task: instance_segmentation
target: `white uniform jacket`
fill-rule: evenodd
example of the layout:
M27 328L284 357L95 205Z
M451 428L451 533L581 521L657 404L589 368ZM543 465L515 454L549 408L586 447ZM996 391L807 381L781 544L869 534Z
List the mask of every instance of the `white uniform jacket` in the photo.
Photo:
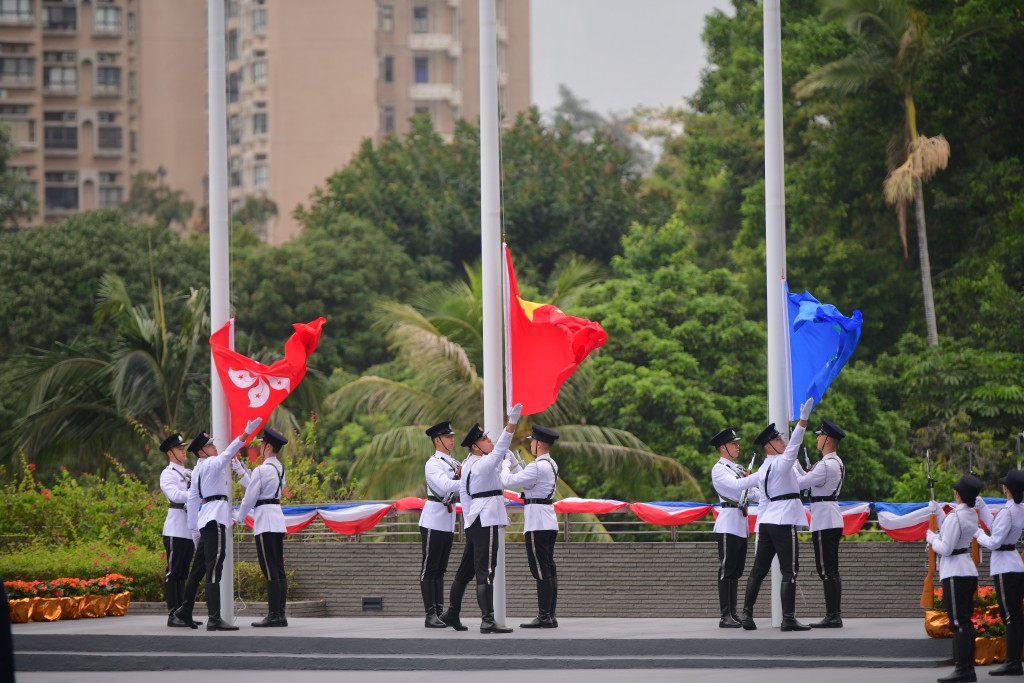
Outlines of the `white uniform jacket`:
M542 454L522 468L517 460L511 471L503 471L501 479L506 488L523 488L526 500L552 499L556 489L558 467L549 454ZM524 505L524 514L525 518L524 531L558 530L557 517L552 504L531 503Z
M513 437L513 433L503 429L501 435L495 444L491 453L483 456L472 455L463 463L462 476L460 480L460 497L463 513L463 528L469 528L478 517L482 526L487 527L494 526L505 527L509 524L504 502L503 489L501 479L501 465ZM500 495L473 499L470 493L481 493L494 490L503 491Z
M810 506L811 518L810 532L845 527L837 500L813 502L814 498L829 498L838 496L844 480L845 472L844 465L836 453L832 452L826 455L812 466L810 471L797 479L801 490L809 488L812 499Z
M457 460L450 455L436 450L433 456L425 463L425 477L428 497L432 496L444 500L450 493L458 493L460 489L460 480L454 478L460 465ZM419 522L420 527L454 534L456 516L455 505L450 513L445 504L427 499L424 505Z
M752 502L758 499L754 490L758 482L758 477L754 475L748 476L745 469L740 465L722 457L712 468L711 473L712 482L716 492L723 503L738 503L744 490L748 491L748 501ZM714 525L713 533L726 533L745 538L748 536L748 520L741 510L735 507L721 507Z
M928 542L939 557L938 569L941 579L959 576L979 576L970 553L971 542L978 528L978 515L976 511L961 502L949 516L940 508L937 514L939 533L929 531L927 535ZM955 550L968 550L954 555Z
M757 476L761 497L758 508L757 524L766 523L780 525L793 525L801 528L807 526L806 513L799 496L800 489L795 468L793 467L806 429L798 424L794 429L787 447L781 455L769 455L759 469ZM789 494L798 494L793 498L782 500L770 500L771 498Z
M187 500L189 485L191 478L191 470L172 463L162 471L160 479L160 488L170 503L184 505ZM188 527L186 510L182 508L178 509L169 507L167 511L162 533L164 536L191 539L191 534Z
M257 500L279 499L285 487L285 474L283 465L275 456L267 456L263 463L252 471L244 496L233 516L236 523L243 524L251 509L254 523L253 532L257 535L268 532L286 533L286 523L280 504L265 504L256 506Z
M1024 527L1024 504L1018 504L1009 499L1004 507L993 515L987 504L982 504L982 500L979 496L976 506L982 521L990 529L990 536L980 529L975 535L980 545L990 550L990 573L992 577L1006 573L1024 573L1024 561L1016 550L1016 544ZM1000 550L1000 546L1013 546L1012 549Z
M228 463L244 444L241 438L236 438L225 450L216 456L200 459L193 471L192 484L189 490L186 504L189 529L201 529L212 520L227 527L231 524L231 508L226 500L215 500L203 504L201 496L208 499L212 496L220 495L227 496L230 491L231 479L228 470Z

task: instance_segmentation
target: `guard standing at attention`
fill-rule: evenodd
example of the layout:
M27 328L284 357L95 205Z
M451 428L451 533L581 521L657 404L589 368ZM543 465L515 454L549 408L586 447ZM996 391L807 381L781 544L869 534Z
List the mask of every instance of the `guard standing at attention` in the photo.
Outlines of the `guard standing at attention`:
M554 549L558 533L558 524L553 505L558 475L558 466L550 456L550 448L559 437L557 431L534 424L530 438L530 452L536 459L523 467L511 451L505 456L511 470L502 474L502 482L505 488L523 488L525 542L530 570L536 581L538 600L538 616L529 623L520 624L521 628L557 628L558 624L555 614L558 588L557 570L554 558Z
M842 628L841 605L841 579L839 571L839 546L843 533L844 524L838 502L845 475L844 465L836 452L839 441L845 437L845 432L832 421L824 420L816 432L817 447L823 458L815 463L807 474L798 478L801 489L810 488L811 531L817 572L822 581L827 615L819 622L809 624L813 628Z
M164 585L168 612L167 627L186 627L190 625L173 615L184 600L185 582L195 550L195 543L188 527L185 505L191 480L191 470L184 467L187 458L186 443L179 432L169 436L161 443L160 450L168 456L168 464L160 475L160 489L169 501L162 533L162 538L166 556L165 580Z
M199 530L204 551L206 582L206 601L209 618L205 627L211 631L233 631L239 628L222 620L220 615L221 607L220 587L228 533L231 522L231 509L228 503L231 481L226 469L228 464L246 443L262 422L261 417L248 422L242 434L232 441L223 452L218 453L212 437L207 432L200 432L190 444L189 450L201 458L193 471L193 480L186 503L186 509L189 528ZM187 623L191 622L195 595L193 591L174 614ZM247 478L243 476L243 486L248 483ZM242 466L232 464L233 469Z
M751 615L763 580L770 570L773 557L778 557L782 578L780 590L783 616L781 631L804 631L810 628L795 619L796 582L798 565L797 529L806 527L806 515L801 501L795 463L813 404L813 398L808 400L800 407L800 419L787 445L773 422L755 438L754 443L764 448L766 458L757 475L761 496L758 515L754 565L748 579L740 623L745 630L756 630L756 625Z
M460 485L461 464L450 455L455 442L455 433L449 420L434 425L425 431L431 439L436 451L425 463L424 472L427 491L427 497L419 521L422 553L420 579L421 592L425 610L425 628L443 628L450 625L457 631L468 630L456 616L449 624L442 620L443 606L444 579L454 538L456 515L455 509ZM457 597L461 605L462 595Z
M253 529L259 564L265 578L268 594L268 612L266 617L258 622L251 622L253 627L288 627L285 611L287 595L287 582L284 565L283 540L287 530L280 500L286 482L284 465L279 458L280 451L289 441L274 429L267 427L262 431L262 440L258 447L258 453L264 462L254 469L247 485L246 492L236 511L232 515L235 524L244 524L248 514L252 509L254 524Z
M739 438L734 428L726 428L710 439L710 445L718 449L720 458L711 471L713 485L720 499L720 509L713 530L718 543L719 568L718 577L718 589L720 604L720 628L737 628L741 626L737 614L738 581L742 576L746 561L749 531L746 504L747 500L757 500L757 479L735 461L739 453Z
M510 411L507 424L497 442L493 443L478 423L473 426L460 444L469 449L469 456L463 464L460 492L466 541L464 553L452 585L449 607L442 620L448 623L457 618L461 609L461 598L470 580L475 576L478 605L482 613L480 633L511 633L512 629L497 625L494 619L493 584L499 544L499 529L508 526L501 477L501 465L513 437L522 408L522 404L516 404Z

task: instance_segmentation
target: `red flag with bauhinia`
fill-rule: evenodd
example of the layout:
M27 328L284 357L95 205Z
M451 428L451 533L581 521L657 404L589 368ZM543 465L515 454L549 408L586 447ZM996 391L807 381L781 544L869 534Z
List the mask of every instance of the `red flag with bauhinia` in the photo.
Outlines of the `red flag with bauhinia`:
M505 278L507 298L506 315L506 380L510 405L522 402L524 415L540 413L553 404L563 383L589 354L606 343L607 334L598 322L566 315L554 305L529 302L520 298L510 251L504 244Z
M273 410L296 388L305 376L307 359L317 346L321 335L321 329L326 320L322 317L307 324L298 323L292 324L295 331L285 344L285 358L268 366L244 356L231 349L232 320L210 336L210 343L216 368L230 409L231 435L219 435L220 438L230 439L242 434L247 421L260 417L265 425Z

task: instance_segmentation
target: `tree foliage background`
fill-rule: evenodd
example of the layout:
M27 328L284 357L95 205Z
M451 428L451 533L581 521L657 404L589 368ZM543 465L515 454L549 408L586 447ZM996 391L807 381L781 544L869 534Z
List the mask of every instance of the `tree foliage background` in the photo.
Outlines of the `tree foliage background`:
M860 347L814 414L843 424L850 436L841 444L849 474L843 498L874 500L919 495L926 450L952 474L973 466L994 492L996 476L1016 464L1014 437L1024 429L1024 65L1024 13L1016 0L914 0L906 4L938 36L983 18L997 29L921 69L915 93L918 126L944 135L951 147L948 169L932 178L925 192L939 347L929 348L925 336L919 263L903 257L897 218L882 196L891 139L900 133L901 103L882 87L847 96L823 93L798 99L793 87L810 73L853 52L857 41L840 22L822 20L822 2L787 0L782 14L788 280L793 291L807 290L846 313L859 308L866 319ZM740 428L747 445L766 420L763 107L761 6L753 0L734 0L731 14L713 13L704 23L709 65L686 109L646 113L630 125L605 121L570 96L550 125L535 111L508 120L502 134L503 224L525 295L558 293L560 273L581 257L602 275L566 312L602 321L611 341L586 364L578 422L629 432L649 448L686 466L710 496L708 438L727 424ZM270 248L239 223L232 233L232 292L242 353L278 355L293 322L328 317L320 348L310 360L324 391L285 403L301 426L316 409L316 453L344 478L378 435L403 426L398 414L383 410L350 414L316 401L366 375L404 383L416 369L401 361L374 320L383 306L407 304L426 287L467 284L466 265L479 259L479 129L463 121L449 142L418 117L409 136L368 143L294 212L305 224L304 234L284 246ZM115 345L115 331L93 322L103 274L115 272L138 307L150 300L150 260L171 307L183 305L178 295L209 284L206 235L179 236L164 225L135 224L129 212L104 211L75 216L60 225L0 233L0 315L0 438L12 445L27 401L17 380L36 356L57 344ZM576 458L569 483L579 495L614 497L624 484ZM633 129L657 137L663 153L651 173L641 176L623 132ZM151 437L131 436L115 455L132 471L144 472L156 449ZM654 480L643 492L649 501L684 496L683 490ZM30 456L47 477L56 461L44 446ZM1 455L10 464L16 456L9 446ZM191 371L208 372L204 356Z

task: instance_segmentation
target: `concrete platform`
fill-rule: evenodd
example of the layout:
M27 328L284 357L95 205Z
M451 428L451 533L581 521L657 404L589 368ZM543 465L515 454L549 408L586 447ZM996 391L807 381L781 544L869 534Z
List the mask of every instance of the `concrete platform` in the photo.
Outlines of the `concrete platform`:
M237 614L238 632L213 632L167 628L161 616L129 615L125 617L13 625L17 669L21 671L304 670L364 671L593 669L862 668L933 668L950 663L951 641L927 638L921 619L848 619L844 628L785 634L763 620L757 631L719 629L713 619L629 619L559 618L559 629L528 630L517 627L527 617L508 619L515 632L505 635L481 635L477 616L465 619L469 632L425 629L420 618L367 617L351 618L290 618L288 629L255 629L249 626L250 617Z

